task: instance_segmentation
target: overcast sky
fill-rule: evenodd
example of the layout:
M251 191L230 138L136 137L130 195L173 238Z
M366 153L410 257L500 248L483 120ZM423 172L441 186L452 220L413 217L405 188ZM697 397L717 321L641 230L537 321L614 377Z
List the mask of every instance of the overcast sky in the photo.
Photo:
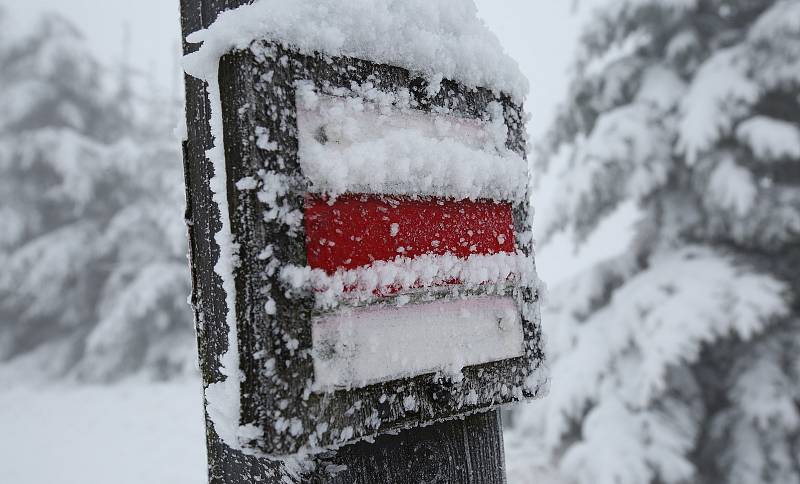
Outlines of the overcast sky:
M100 57L110 64L116 63L123 52L123 41L126 25L130 32L130 57L135 67L152 72L159 83L167 86L177 78L174 73L179 45L178 0L0 0L21 26L30 25L40 13L48 10L59 12L71 19L83 30L90 44ZM546 129L555 108L565 95L566 73L574 48L578 25L576 17L570 14L571 1L557 0L476 0L480 14L500 39L511 56L517 60L532 85L526 107L533 115L529 130L536 138Z

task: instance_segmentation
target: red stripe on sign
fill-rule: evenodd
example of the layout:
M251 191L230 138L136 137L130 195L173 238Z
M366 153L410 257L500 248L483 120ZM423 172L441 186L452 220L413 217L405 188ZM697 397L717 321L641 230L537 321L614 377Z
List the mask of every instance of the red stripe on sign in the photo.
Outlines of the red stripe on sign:
M457 201L441 198L412 199L407 197L356 194L339 196L334 201L319 195L307 195L305 201L306 250L309 267L322 269L331 275L338 269L352 269L370 264L375 261L388 261L400 256L412 258L425 254L442 255L448 253L464 258L474 254L514 253L514 237L512 208L510 203L487 200L472 201L466 200Z

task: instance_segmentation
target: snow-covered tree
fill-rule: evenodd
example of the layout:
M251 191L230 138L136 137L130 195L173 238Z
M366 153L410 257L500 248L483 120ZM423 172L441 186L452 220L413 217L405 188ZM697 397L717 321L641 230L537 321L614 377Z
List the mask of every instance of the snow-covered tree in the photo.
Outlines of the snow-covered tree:
M631 234L620 234L619 254L551 291L550 309L543 315L552 370L551 395L518 415L514 443L524 436L528 441L531 462L550 459L566 482L602 484L684 483L800 483L800 113L800 0L617 0L602 8L583 34L570 97L540 155L539 169L558 184L558 203L542 238L562 230L575 234L578 246L623 205L635 203L641 215Z
M143 368L160 378L193 366L190 312L185 305L188 285L182 217L183 194L179 144L171 135L179 109L174 100L153 92L135 94L128 79L121 80L95 60L78 31L63 18L47 15L30 34L0 37L0 111L0 221L0 361L25 358L50 373L92 379L111 379ZM1 31L14 31L0 11Z

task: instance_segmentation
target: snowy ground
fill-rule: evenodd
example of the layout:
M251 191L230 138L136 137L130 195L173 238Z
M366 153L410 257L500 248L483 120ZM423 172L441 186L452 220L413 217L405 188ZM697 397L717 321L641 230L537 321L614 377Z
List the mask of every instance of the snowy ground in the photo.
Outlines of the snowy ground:
M134 381L108 386L71 386L63 384L44 386L14 386L3 388L0 398L0 484L159 484L201 484L205 482L205 456L199 379L166 383L145 383ZM513 447L507 453L510 484L532 484L531 472L542 478L540 470L527 463L530 456L522 454Z
M55 385L44 387L20 387L4 388L0 394L0 484L141 484L145 483L198 484L205 482L205 456L200 381L191 380L161 384L131 382L110 386L77 386Z

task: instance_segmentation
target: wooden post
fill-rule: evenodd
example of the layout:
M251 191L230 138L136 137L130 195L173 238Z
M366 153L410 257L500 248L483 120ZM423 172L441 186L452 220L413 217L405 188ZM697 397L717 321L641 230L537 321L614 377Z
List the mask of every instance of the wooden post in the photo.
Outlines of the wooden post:
M213 177L213 169L206 159L205 151L214 145L210 130L210 107L203 82L186 74L185 82L187 137L183 144L186 196L185 220L188 228L192 286L191 304L194 312L197 332L199 360L204 387L223 378L219 371L221 354L227 349L227 337L225 297L220 279L214 271L214 264L219 256L219 248L212 237L221 227L218 213L208 181ZM285 472L281 464L248 456L225 445L217 434L206 411L206 441L209 483L220 483L279 482ZM192 52L194 46L186 42L185 37L192 32L210 25L221 11L248 3L244 0L181 0L182 45L184 53Z
M206 430L209 483L291 482L374 483L505 483L503 445L499 411L490 411L457 419L377 437L371 442L359 442L316 456L314 468L307 475L299 476L289 472L281 461L252 456L227 446L216 433L212 421L206 412ZM189 234L192 281L192 304L196 322L200 365L204 386L221 380L220 357L227 349L228 328L225 322L225 299L220 278L213 270L220 251L213 238L220 226L219 217L209 184L214 171L211 163L207 161L205 152L213 143L209 125L210 108L203 81L185 76L187 138L183 145L187 204L185 216ZM184 53L192 52L196 47L185 42L186 34L211 25L221 11L250 3L246 0L181 0L181 15Z

